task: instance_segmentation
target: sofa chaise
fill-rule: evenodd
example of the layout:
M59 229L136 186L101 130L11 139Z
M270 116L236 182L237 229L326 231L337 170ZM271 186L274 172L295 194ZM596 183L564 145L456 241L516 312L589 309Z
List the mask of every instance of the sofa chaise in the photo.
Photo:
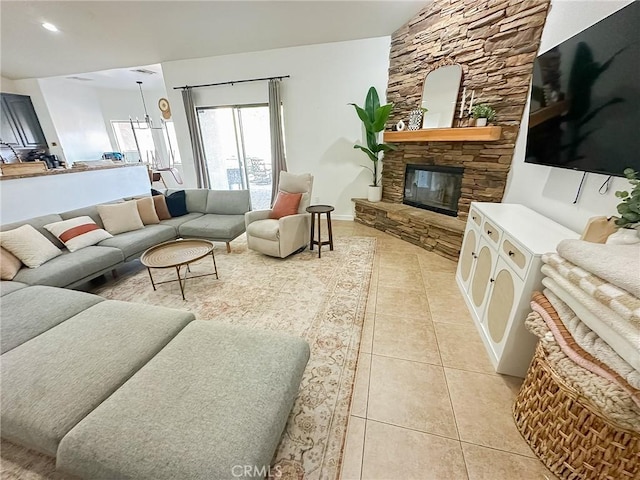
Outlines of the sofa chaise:
M69 252L59 240L43 227L48 224L82 216L90 216L99 227L104 227L96 205L60 213L47 215L1 226L0 231L10 230L29 223L64 252L56 257L37 268L22 268L13 280L30 285L41 285L74 288L90 280L113 270L127 261L137 258L148 248L163 242L179 238L200 238L227 243L227 252L231 251L229 243L245 231L244 214L250 210L250 198L248 190L227 191L200 189L185 189L187 215L164 220L155 225L148 225L141 229L118 234L96 245ZM168 190L169 195L176 190Z
M195 320L192 313L158 307L108 300L87 293L44 286L30 286L14 281L0 283L2 357L1 432L4 439L56 458L58 471L89 479L233 479L239 468L245 478L262 478L269 467L296 396L310 350L305 340L276 333L258 331L207 321Z

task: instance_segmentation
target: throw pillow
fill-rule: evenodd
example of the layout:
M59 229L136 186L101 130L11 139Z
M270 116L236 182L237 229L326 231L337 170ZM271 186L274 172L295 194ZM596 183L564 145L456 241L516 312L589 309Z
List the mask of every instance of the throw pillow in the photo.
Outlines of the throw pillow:
M274 219L279 219L283 217L293 215L298 213L298 209L302 195L302 193L289 193L280 191L272 208L270 213L269 218Z
M61 254L63 252L47 239L43 234L39 232L31 225L25 224L15 229L2 232L0 232L0 245L14 255L30 268L36 268Z
M136 201L127 201L119 204L106 204L97 206L98 212L106 229L110 234L114 235L145 228L138 212Z
M167 220L172 218L167 206L166 199L163 194L159 195L155 195L151 197L154 203L155 210L160 221Z
M184 190L180 190L173 193L165 197L168 209L172 217L177 217L185 215L189 212L186 207L186 194Z
M57 237L67 248L71 252L90 246L94 245L108 238L112 238L112 235L99 227L89 216L82 216L66 220L45 225L43 227Z
M136 201L139 214L144 225L158 224L160 220L158 216L154 205L154 201L152 197L144 197L146 198L137 199Z
M12 280L18 272L22 266L22 262L15 256L10 252L4 248L0 247L0 280Z

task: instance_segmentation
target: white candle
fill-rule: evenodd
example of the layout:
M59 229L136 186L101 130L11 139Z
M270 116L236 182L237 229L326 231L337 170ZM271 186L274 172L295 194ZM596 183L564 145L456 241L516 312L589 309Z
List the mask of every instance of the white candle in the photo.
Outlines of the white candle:
M466 99L466 87L463 87L463 91L462 100L460 108L460 112L459 117L461 120L463 117L464 107Z
M475 90L472 90L471 97L469 105L469 109L468 111L470 116L472 112L472 110Z

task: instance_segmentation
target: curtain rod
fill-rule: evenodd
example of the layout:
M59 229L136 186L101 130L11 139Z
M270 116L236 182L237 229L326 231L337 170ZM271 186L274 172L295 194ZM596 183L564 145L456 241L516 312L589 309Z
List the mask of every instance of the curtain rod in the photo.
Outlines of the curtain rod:
M280 76L259 78L239 80L208 84L193 85L193 86L188 85L176 87L173 87L173 89L179 89L196 88L217 86L226 85L233 85L237 83L243 83L259 81L263 81L275 79L279 79L290 78L290 75L283 75L285 76Z

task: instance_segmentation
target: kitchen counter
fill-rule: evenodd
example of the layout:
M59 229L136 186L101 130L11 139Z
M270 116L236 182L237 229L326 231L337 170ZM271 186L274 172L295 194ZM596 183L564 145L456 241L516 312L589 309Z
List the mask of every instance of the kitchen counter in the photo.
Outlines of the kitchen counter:
M34 173L12 174L4 174L0 176L0 180L9 180L26 178L48 176L65 175L63 174L79 173L91 171L104 170L129 167L137 167L144 166L144 164L136 163L127 164L126 162L121 164L103 165L76 167L68 169L64 168L50 169L42 172ZM28 161L23 163L29 163Z

